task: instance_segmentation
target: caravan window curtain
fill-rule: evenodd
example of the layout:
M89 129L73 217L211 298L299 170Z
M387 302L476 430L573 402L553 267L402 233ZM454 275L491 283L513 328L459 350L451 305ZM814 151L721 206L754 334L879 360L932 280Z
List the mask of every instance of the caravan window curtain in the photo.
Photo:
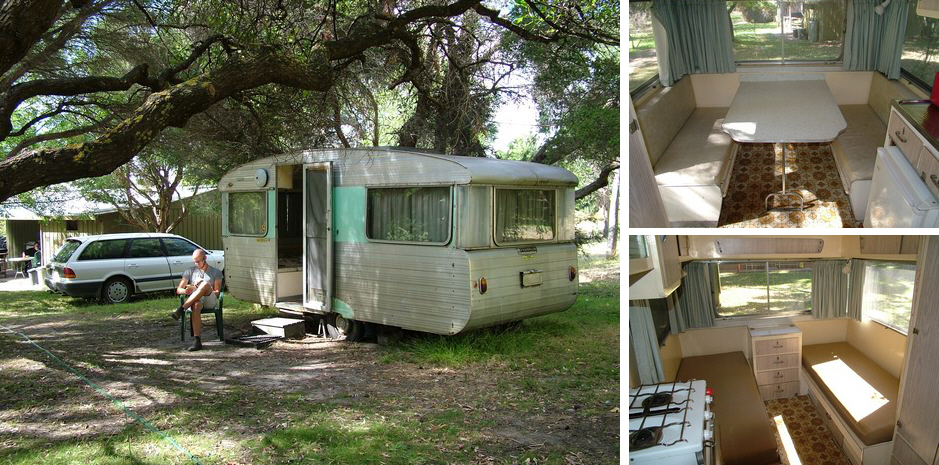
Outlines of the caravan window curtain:
M685 265L684 269L686 276L682 279L681 284L677 291L679 305L674 308L676 330L681 331L687 329L713 327L715 319L715 310L712 297L712 284L710 264L693 262Z
M556 210L555 190L517 189L496 189L496 224L495 239L498 244L544 241L551 240L555 237Z
M448 241L450 229L450 187L408 187L406 188L369 188L367 196L367 237L372 240L435 243L444 243Z
M634 357L641 384L655 384L664 381L664 374L650 306L647 301L631 301L629 309L629 337L632 357Z
M839 318L847 315L848 289L848 276L844 272L844 267L848 262L844 260L819 260L812 263L811 302L811 311L814 318L823 319Z
M656 52L659 58L659 80L666 86L671 86L686 74L699 73L728 73L736 71L732 45L732 33L728 19L727 6L725 0L653 0L652 10L654 18L653 25L656 44Z
M883 0L850 0L848 4L848 18L844 49L844 58L843 67L847 70L878 70L891 80L900 78L901 58L910 6L910 0L892 0L883 10L883 14L878 14L876 10L881 4Z
M267 213L266 192L260 191L253 192L236 192L228 193L228 229L230 234L245 236L265 236L267 231Z

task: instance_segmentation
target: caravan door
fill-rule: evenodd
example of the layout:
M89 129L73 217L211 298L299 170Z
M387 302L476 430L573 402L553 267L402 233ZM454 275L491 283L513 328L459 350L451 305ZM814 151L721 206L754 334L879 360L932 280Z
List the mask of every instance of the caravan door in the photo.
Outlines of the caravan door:
M321 312L327 312L331 310L333 272L333 256L331 197L332 183L330 162L304 165L304 257L303 263L304 285L303 302L306 309Z

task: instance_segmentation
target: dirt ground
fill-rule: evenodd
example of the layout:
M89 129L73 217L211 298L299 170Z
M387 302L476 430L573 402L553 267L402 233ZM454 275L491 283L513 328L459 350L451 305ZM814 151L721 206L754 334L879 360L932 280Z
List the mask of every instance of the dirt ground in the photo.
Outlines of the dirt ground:
M249 416L250 420L194 416L208 429L223 430L228 438L251 439L261 433L290 424L290 402L313 403L327 401L334 405L375 405L418 421L450 409L463 412L466 421L480 426L472 438L464 438L474 449L474 463L494 463L527 451L566 450L566 463L619 463L619 405L584 405L573 392L570 399L554 399L552 393L527 393L525 378L545 375L523 367L515 370L489 363L485 369L428 367L402 362L382 363L383 348L373 343L345 343L310 337L298 341L278 342L262 350L223 344L218 341L213 325L206 326L203 352L187 353L179 339L178 324L170 320L155 322L128 317L106 320L63 319L61 314L50 314L0 320L0 373L17 378L16 385L0 382L0 399L13 399L14 405L0 405L0 449L22 447L24 436L45 442L116 435L133 421L104 391L143 418L159 418L156 428L174 428L173 420L164 413L180 407L180 413L212 408L213 393L235 394L247 403L227 410L251 409L256 401L269 414ZM618 279L618 268L608 267L580 277L585 281L596 279ZM22 390L41 385L42 400L32 399L24 411ZM76 371L57 363L41 350L10 330L27 335L32 341L63 360ZM100 390L90 390L75 372L87 376ZM445 444L440 447L463 448L458 444ZM519 402L528 403L525 408L516 407Z

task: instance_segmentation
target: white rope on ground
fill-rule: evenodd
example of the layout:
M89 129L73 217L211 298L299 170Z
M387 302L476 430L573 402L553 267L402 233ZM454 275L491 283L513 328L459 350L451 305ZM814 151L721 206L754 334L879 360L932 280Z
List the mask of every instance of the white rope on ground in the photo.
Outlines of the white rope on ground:
M42 351L58 364L80 379L93 389L107 398L135 421L141 424L146 428L160 436L178 450L188 456L192 462L199 465L203 465L201 461L193 454L174 439L139 415L134 412L121 401L113 396L104 389L86 377L77 370L49 351L32 340L26 335L0 324L0 329L10 334L18 335L27 342Z

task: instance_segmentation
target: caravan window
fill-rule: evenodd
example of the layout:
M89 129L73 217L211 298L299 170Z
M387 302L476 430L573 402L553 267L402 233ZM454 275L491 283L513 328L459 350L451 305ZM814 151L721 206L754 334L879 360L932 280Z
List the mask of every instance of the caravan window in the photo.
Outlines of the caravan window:
M718 279L715 285L715 305L719 316L725 317L788 314L796 312L808 312L811 308L812 275L810 262L796 261L754 261L752 262L723 262L718 265Z
M496 224L495 239L498 244L545 241L552 240L555 236L556 212L555 190L517 189L496 189Z
M267 215L266 192L262 191L255 192L240 192L228 194L228 229L230 234L246 236L264 236L267 231Z
M915 273L915 264L899 262L887 262L867 261L864 267L864 278L862 302L862 314L864 319L874 320L905 334L907 333L910 321Z
M372 240L389 241L438 243L448 243L450 228L450 187L408 187L406 188L369 188L367 196L367 237Z
M842 0L823 0L800 3L773 1L751 1L727 2L728 15L733 35L733 53L736 61L834 61L841 60L846 3Z

